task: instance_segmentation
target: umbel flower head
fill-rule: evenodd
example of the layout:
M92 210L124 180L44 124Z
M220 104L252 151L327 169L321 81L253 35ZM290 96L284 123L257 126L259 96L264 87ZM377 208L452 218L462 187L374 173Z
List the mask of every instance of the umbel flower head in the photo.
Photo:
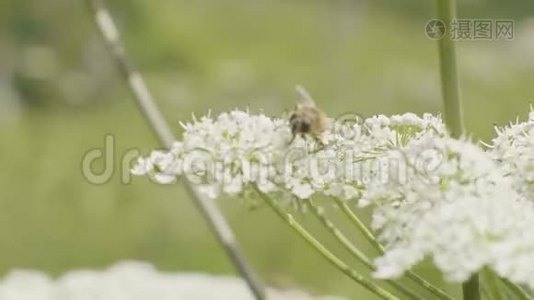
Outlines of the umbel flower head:
M376 159L397 145L406 143L409 139L426 135L435 136L445 136L445 130L440 118L427 114L421 118L413 114L397 115L390 118L381 115L369 118L361 122L347 122L345 117L341 121L329 120L328 130L324 133L322 145L314 139L298 136L291 144L291 130L287 119L270 118L262 114L251 114L245 111L235 110L212 118L208 115L183 125L184 132L181 140L176 142L169 151L154 151L148 158L140 158L132 171L136 175L151 174L157 182L165 184L174 182L177 177L184 176L199 187L200 191L214 199L222 193L234 195L242 193L248 185L254 185L261 191L267 193L278 191L286 192L301 199L309 198L315 194L324 194L349 200L356 198L367 181L377 176L378 168L375 164Z
M524 200L513 188L511 180L502 176L498 165L489 154L467 141L448 138L432 138L412 139L407 145L389 153L389 159L404 159L407 172L401 177L392 175L385 184L368 185L362 199L363 205L371 203L376 206L373 215L373 227L379 234L379 238L386 248L385 254L376 260L376 276L380 278L396 278L427 256L432 257L435 265L452 281L462 282L484 267L492 268L496 273L515 282L534 285L534 230L534 204Z
M259 189L265 192L273 191L275 187L272 181L273 165L273 158L281 146L290 135L289 128L286 121L279 119L271 119L262 114L252 115L247 112L236 110L229 113L224 113L213 119L208 115L203 117L199 120L194 119L193 123L181 124L184 130L182 140L175 142L170 151L155 151L147 158L140 158L132 171L136 175L152 174L157 182L165 184L174 182L177 176L185 176L193 183L199 186L201 192L213 198L217 197L222 192L229 194L236 194L241 192L246 184L252 183L257 185Z
M253 187L266 194L278 192L300 199L309 199L316 194L356 201L359 206L373 206L372 226L386 250L383 256L377 259L375 276L381 278L396 278L426 257L430 257L449 280L462 282L484 267L492 268L499 276L534 287L534 204L528 187L532 174L534 114L527 123L516 124L500 131L491 151L487 152L465 139L456 140L449 137L440 118L427 114L420 117L410 113L388 117L381 115L354 122L345 122L346 118L330 121L320 143L312 138L297 136L293 142L289 122L283 119L236 110L213 118L208 115L183 125L183 137L169 150L153 152L148 158L140 158L132 172L139 175L148 174L161 183L171 183L182 176L198 187L199 191L215 199L222 194L238 195Z
M497 135L493 140L490 146L490 153L494 159L502 163L503 171L504 175L511 177L514 182L514 188L520 193L532 201L534 201L534 111L531 110L527 121L523 122L517 121L503 128L495 128Z

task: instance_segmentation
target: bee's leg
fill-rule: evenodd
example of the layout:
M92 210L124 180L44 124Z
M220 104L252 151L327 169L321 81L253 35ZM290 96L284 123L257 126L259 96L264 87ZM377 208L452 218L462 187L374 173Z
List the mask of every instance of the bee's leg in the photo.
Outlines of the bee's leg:
M292 136L289 142L288 141L288 146L292 144L295 139L296 135L294 134L292 134Z
M307 153L311 147L310 147L311 145L309 137L309 135L305 133L301 133L300 135L301 137L305 142L304 146L306 150Z
M320 151L325 149L326 145L323 142L318 136L314 135L313 134L313 138L316 143L316 145L319 145L310 153L316 153Z

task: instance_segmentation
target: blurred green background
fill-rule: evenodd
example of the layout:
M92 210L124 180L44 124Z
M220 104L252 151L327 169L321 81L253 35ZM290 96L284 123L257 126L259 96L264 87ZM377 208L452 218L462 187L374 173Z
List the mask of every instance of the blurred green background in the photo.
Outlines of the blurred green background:
M144 178L133 178L131 184L121 184L120 158L128 149L137 149L145 154L158 145L136 107L96 31L84 1L60 0L2 0L0 9L0 274L15 268L38 268L56 276L74 268L103 268L124 259L146 260L165 270L236 274L198 213L180 186L159 186ZM200 116L210 110L216 113L239 107L278 116L292 108L295 97L292 87L299 83L307 87L328 114L332 116L354 111L365 116L406 112L440 112L441 106L436 43L424 36L425 23L435 15L434 1L271 0L267 1L224 0L115 0L109 2L132 57L144 75L166 117L179 135L178 121L189 121L192 112ZM515 39L511 41L463 41L458 43L458 58L467 130L476 139L491 139L493 123L503 124L528 113L529 102L534 95L534 2L530 0L502 1L460 1L459 9L461 18L510 19L515 20ZM265 281L274 286L303 288L317 294L335 294L361 299L374 299L369 294L332 268L262 205L252 209L237 199L219 199L220 204L234 229L245 253ZM89 150L104 147L105 134L115 135L115 171L110 181L101 185L90 184L81 174L82 159ZM458 287L444 285L439 274L422 264L420 271L429 274L433 281L457 295ZM334 244L308 214L301 219L328 244ZM96 173L104 168L101 162L94 165ZM351 258L339 248L341 257ZM353 239L362 241L355 232Z

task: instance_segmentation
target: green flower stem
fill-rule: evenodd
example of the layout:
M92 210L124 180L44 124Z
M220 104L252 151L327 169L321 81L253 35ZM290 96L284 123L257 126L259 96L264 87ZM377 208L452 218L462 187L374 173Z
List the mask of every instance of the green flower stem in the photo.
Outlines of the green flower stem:
M527 294L521 287L513 283L506 279L502 279L503 282L506 287L515 297L515 299L524 300L530 300L533 298Z
M331 252L317 240L303 227L298 223L290 213L285 212L277 202L268 195L261 192L262 191L257 190L258 193L274 211L279 217L295 230L297 234L305 240L310 246L316 250L327 260L334 266L344 273L349 277L376 295L383 299L390 300L401 300L377 285L373 282L367 279L351 268Z
M170 148L175 140L173 133L157 106L148 87L141 74L136 68L128 56L127 50L123 44L119 31L109 10L103 0L86 0L88 9L93 17L96 26L112 57L119 68L139 108L163 146ZM185 183L186 190L196 205L231 262L236 268L248 286L255 299L262 300L266 299L265 290L263 284L243 255L234 236L233 231L215 202L200 195L195 187L190 182Z
M345 202L339 198L333 197L337 204L349 219L379 253L382 254L384 253L384 249L373 234ZM413 281L418 284L425 288L439 298L445 300L450 300L454 299L445 292L440 289L411 271L407 271L406 276Z
M337 204L349 219L357 228L363 235L366 240L381 254L385 253L382 245L378 242L376 238L373 234L345 202L337 197L333 197Z
M444 22L447 29L444 36L438 42L441 83L444 105L445 122L452 136L456 138L460 137L464 133L463 116L461 102L456 58L455 45L451 34L450 25L456 17L456 0L437 0L437 15L440 20Z
M463 116L461 102L458 75L455 48L455 44L452 38L452 32L449 27L442 39L438 41L439 58L442 90L443 95L445 118L445 122L449 130L452 137L457 138L464 134ZM456 0L437 0L437 18L444 22L446 26L450 26L456 17ZM480 285L477 273L473 277L462 285L464 299L469 300L480 300Z
M496 300L492 298L490 292L489 293L487 286L482 284L481 289L482 298L486 300Z
M482 290L483 293L484 291L484 286L489 292L489 296L484 298L487 298L491 300L505 300L505 295L504 295L500 280L499 279L494 272L486 268L481 272L481 277L483 281Z
M478 274L474 274L470 279L462 284L463 298L465 300L479 300L481 299L479 278Z
M335 225L331 220L326 217L320 207L314 204L309 199L308 203L310 208L313 213L321 222L327 230L331 232L338 241L359 261L372 271L376 270L375 269L370 259L353 244ZM418 296L411 291L405 288L397 282L390 280L385 280L385 282L398 291L402 293L410 299L416 299L422 300L422 298Z

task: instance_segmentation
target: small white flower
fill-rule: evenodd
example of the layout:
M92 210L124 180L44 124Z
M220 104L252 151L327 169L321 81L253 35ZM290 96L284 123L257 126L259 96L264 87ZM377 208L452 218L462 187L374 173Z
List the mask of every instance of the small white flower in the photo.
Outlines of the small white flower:
M153 167L152 163L151 163L150 159L147 159L140 157L137 160L136 164L134 166L131 171L133 175L145 175L151 171L152 171Z

